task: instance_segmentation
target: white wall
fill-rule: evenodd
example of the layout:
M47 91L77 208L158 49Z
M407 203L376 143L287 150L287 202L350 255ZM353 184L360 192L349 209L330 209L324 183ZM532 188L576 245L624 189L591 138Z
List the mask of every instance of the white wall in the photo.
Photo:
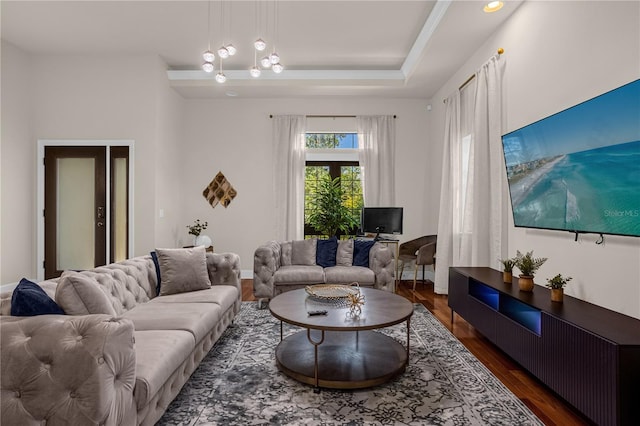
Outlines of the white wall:
M134 140L135 181L134 196L134 256L145 254L157 246L174 246L176 241L181 184L180 142L182 129L182 100L169 86L166 76L166 65L156 56L31 56L3 42L2 47L2 204L2 255L3 266L1 279L3 284L17 281L22 277L36 277L36 144L38 139L117 139ZM157 218L158 205L165 206L165 219Z
M401 241L437 231L437 223L432 213L433 205L424 189L424 183L427 179L426 167L432 151L426 140L426 102L417 100L333 98L311 98L307 99L247 99L191 100L186 102L184 150L184 206L182 222L184 227L197 219L208 221L209 227L204 233L212 238L216 252L230 251L240 254L244 276L252 277L253 254L258 245L274 238L275 231L272 142L272 126L269 114L345 115L368 114L396 114L396 205L404 207L404 234ZM222 171L239 194L226 209L221 204L212 209L201 194L203 190L218 171ZM187 230L183 227L181 243L186 244L188 240Z
M502 59L506 61L505 82L505 115L503 134L511 131L634 80L640 78L640 2L591 2L587 1L547 2L529 1L519 7L505 24L440 90L432 101L434 108L430 117L430 140L442 140L444 131L444 106L441 101L452 92L500 47L506 49ZM535 255L550 258L538 273L537 280L541 285L558 272L575 278L565 290L568 294L640 319L640 238L606 236L604 245L593 244L598 237L591 235L581 236L579 242L574 242L574 235L564 232L516 229L510 218L508 252L535 250Z
M29 56L9 43L2 41L1 50L1 98L0 171L1 220L0 233L1 246L0 267L0 283L17 281L22 277L36 277L35 189L36 173L36 146L33 135L32 120L31 84L30 79L31 62Z
M166 73L166 66L158 57L156 71L156 112L155 117L156 123L156 139L155 158L151 163L155 164L155 204L153 210L144 213L155 216L155 239L153 247L140 248L146 251L158 247L177 247L180 235L185 228L180 226L181 214L183 207L182 177L187 169L183 160L183 153L185 149L183 137L184 99L170 88ZM142 157L139 161L149 161Z

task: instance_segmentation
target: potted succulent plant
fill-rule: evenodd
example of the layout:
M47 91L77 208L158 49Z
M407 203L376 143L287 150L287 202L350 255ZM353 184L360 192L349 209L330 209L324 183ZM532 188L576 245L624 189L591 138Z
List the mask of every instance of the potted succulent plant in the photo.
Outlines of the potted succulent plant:
M558 274L551 279L547 279L546 287L551 288L551 300L554 302L563 302L563 291L564 287L573 277L564 277L560 274Z
M508 258L504 259L499 259L502 265L503 275L503 281L506 283L512 283L513 276L512 274L514 266L516 266L516 258Z
M536 271L546 262L547 258L537 258L533 257L533 251L530 251L523 255L520 251L517 251L515 266L520 270L519 280L518 281L520 290L525 291L532 291L534 286L533 278Z

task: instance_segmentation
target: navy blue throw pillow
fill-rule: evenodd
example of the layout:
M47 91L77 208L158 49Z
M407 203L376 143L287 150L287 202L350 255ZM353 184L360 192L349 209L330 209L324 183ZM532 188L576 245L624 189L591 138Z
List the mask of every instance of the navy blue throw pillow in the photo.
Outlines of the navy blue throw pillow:
M316 264L323 267L329 267L336 266L336 257L338 245L337 237L335 236L327 240L318 239L316 247Z
M371 247L375 244L375 240L359 240L355 239L354 243L353 266L369 267L369 254Z
M160 268L156 252L152 251L150 254L154 263L156 273L157 277L157 284L156 291L157 291L156 295L160 295L161 281L161 277Z
M11 302L11 316L33 316L51 314L65 315L64 311L47 294L40 286L22 277L20 282L13 292Z

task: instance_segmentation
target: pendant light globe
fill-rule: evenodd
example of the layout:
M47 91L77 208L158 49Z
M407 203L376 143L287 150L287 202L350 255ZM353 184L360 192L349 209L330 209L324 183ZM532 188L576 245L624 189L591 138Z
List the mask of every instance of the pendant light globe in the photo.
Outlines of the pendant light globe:
M219 57L222 58L228 58L229 56L229 52L226 47L222 46L217 50L217 52Z
M212 73L214 70L214 65L210 62L204 62L202 66L202 68L205 72L210 73Z
M267 55L260 60L260 62L262 67L265 68L270 68L272 64L271 63L270 59Z
M204 61L207 62L211 63L214 62L215 58L215 57L214 53L209 50L206 51L202 53L204 54L202 56Z
M266 42L260 38L259 38L254 42L254 46L257 51L264 51L266 48Z
M255 66L250 69L250 76L254 78L258 78L261 74L261 70L256 66Z
M226 78L227 79L224 73L222 72L218 72L216 75L215 79L218 83L222 83L226 82Z

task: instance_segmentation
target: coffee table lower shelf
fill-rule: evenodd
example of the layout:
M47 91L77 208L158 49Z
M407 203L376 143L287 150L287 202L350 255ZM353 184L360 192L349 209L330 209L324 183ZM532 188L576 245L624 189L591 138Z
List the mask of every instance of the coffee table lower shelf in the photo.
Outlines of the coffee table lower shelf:
M404 371L407 364L407 348L393 339L381 333L372 331L324 331L324 340L322 340L322 330L305 330L289 336L282 340L276 348L277 365L283 373L301 382L324 388L345 389L355 389L375 386L388 381ZM307 332L315 343L323 341L315 346L310 342ZM317 346L317 365L315 359L315 350ZM318 377L316 381L316 365Z

